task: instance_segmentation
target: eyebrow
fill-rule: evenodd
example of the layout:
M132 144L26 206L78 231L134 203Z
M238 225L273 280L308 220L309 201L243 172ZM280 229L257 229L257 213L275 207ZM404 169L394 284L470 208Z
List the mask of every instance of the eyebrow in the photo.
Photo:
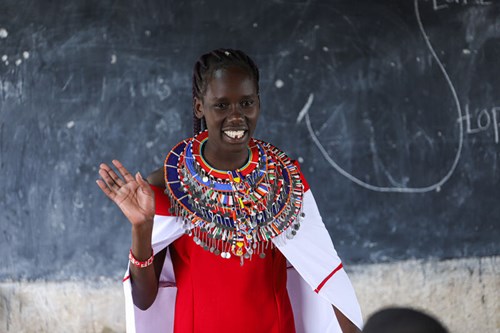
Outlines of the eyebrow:
M241 96L241 99L246 99L255 98L259 95L257 94L252 94L248 95L245 95ZM219 97L215 96L210 100L215 101L221 101L229 99L225 96Z

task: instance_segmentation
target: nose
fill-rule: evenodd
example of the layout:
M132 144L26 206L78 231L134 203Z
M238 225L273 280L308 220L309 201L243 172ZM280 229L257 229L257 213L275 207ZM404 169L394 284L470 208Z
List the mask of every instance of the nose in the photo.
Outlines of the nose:
M241 105L238 103L233 103L235 104L231 104L229 111L228 118L240 118L244 117L243 109Z

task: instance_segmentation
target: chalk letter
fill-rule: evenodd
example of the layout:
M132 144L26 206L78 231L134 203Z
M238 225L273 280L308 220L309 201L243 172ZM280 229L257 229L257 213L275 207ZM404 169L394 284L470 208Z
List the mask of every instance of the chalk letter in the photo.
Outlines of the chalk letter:
M478 128L481 130L484 130L488 128L491 122L491 120L488 110L484 109L482 110L481 110L478 116L477 121ZM483 125L481 120L483 119L484 117L486 120L486 124Z
M466 130L468 134L471 134L480 132L480 129L477 129L477 128L473 130L471 127L471 116L469 112L469 106L470 105L466 104L464 110L465 108L466 115L461 117L458 121L462 121L464 118L466 122Z
M445 8L449 7L447 6L449 5L443 4L445 5L438 5L438 1L440 0L433 0L433 8L435 11L438 10Z
M497 112L499 112L500 114L500 107L493 107L492 110L492 115L494 127L495 143L499 144L499 131L500 123L497 122Z

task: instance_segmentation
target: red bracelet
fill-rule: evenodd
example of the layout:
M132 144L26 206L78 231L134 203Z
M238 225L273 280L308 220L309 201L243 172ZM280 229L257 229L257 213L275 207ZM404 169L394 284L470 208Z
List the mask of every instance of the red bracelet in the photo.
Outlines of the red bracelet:
M149 258L145 261L140 261L135 258L132 252L132 249L130 249L129 256L130 263L140 268L144 268L149 266L153 263L154 257L153 250L151 251L152 253L150 258Z

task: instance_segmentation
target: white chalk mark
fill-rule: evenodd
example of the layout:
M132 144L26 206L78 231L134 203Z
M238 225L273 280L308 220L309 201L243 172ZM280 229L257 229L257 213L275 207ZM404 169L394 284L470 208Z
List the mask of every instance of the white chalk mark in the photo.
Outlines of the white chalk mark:
M308 112L311 106L314 99L314 95L315 94L311 93L308 98L307 102L306 103L300 112L299 113L296 122L298 124L301 122L304 117Z
M111 56L111 62L110 60L111 64L115 64L117 60L117 56L114 54L112 55Z
M4 28L0 28L0 38L7 38L8 36L8 31Z
M105 99L107 83L105 75L102 80L101 93L101 101L103 102Z
M9 61L5 61L4 63L7 67L9 65Z
M323 46L322 50L325 52L328 52L329 50L330 49L326 46Z
M305 61L309 60L309 56L305 55L303 58L305 59L303 60L307 60Z
M69 121L66 125L67 128L70 129L74 127L75 126L75 122L73 121Z
M418 0L414 1L415 8L415 12L419 28L425 40L427 46L432 55L439 67L442 73L445 78L454 100L459 120L462 116L462 112L459 99L455 88L444 66L440 60L430 42L430 40L425 30L421 20L420 15L418 4ZM459 125L459 141L455 158L453 163L450 169L446 175L436 184L428 187L428 191L439 188L449 179L455 170L457 166L461 156L463 141L464 130L463 129L463 122L460 122Z
M1 59L4 63L5 62L8 60L8 56L4 54L5 55L2 55Z
M426 192L429 190L423 190L416 188L385 187L381 187L370 184L363 181L353 176L346 171L341 167L332 159L319 140L317 136L314 132L311 125L310 120L308 113L305 113L305 119L306 125L313 141L316 145L328 163L342 175L351 181L367 189L379 192L400 192L409 193Z
M61 91L65 91L67 87L71 81L73 77L73 74L71 74L67 81L65 83L62 89L61 90Z
M463 49L462 52L463 54L467 55L471 54L471 51L468 49Z
M253 27L256 28L258 27L258 23L256 21L254 24L253 22Z
M144 32L147 37L150 37L151 35L151 31L149 30L145 30L145 32Z
M283 87L284 86L284 82L280 79L279 79L275 81L275 85L278 89Z
M449 170L437 183L422 187L382 187L373 185L365 182L357 178L350 174L342 168L332 159L319 140L311 125L308 113L313 100L313 94L311 93L306 104L300 112L296 122L299 123L305 116L305 119L308 131L313 141L329 164L341 174L348 179L362 187L379 192L421 193L428 192L434 190L438 192L442 190L442 185L448 181L455 170L461 157L463 142L463 122L459 122L459 128L460 134L459 141L455 158ZM453 84L449 76L431 44L428 36L423 26L420 16L418 4L418 0L415 0L414 3L416 19L421 33L425 41L426 45L437 64L443 75L453 96L459 119L462 119L462 113L459 99Z
M73 206L74 204L75 208L80 209L84 208L84 204L81 200L77 199L74 199L73 202Z
M30 56L29 52L25 51L23 53L23 57L24 59L28 59Z
M22 61L21 59L17 59L15 62L16 67L17 66L21 65Z
M146 147L149 149L153 147L154 143L153 141L149 141L146 143Z
M304 159L303 158L299 156L297 160L299 163L303 163L304 161Z

